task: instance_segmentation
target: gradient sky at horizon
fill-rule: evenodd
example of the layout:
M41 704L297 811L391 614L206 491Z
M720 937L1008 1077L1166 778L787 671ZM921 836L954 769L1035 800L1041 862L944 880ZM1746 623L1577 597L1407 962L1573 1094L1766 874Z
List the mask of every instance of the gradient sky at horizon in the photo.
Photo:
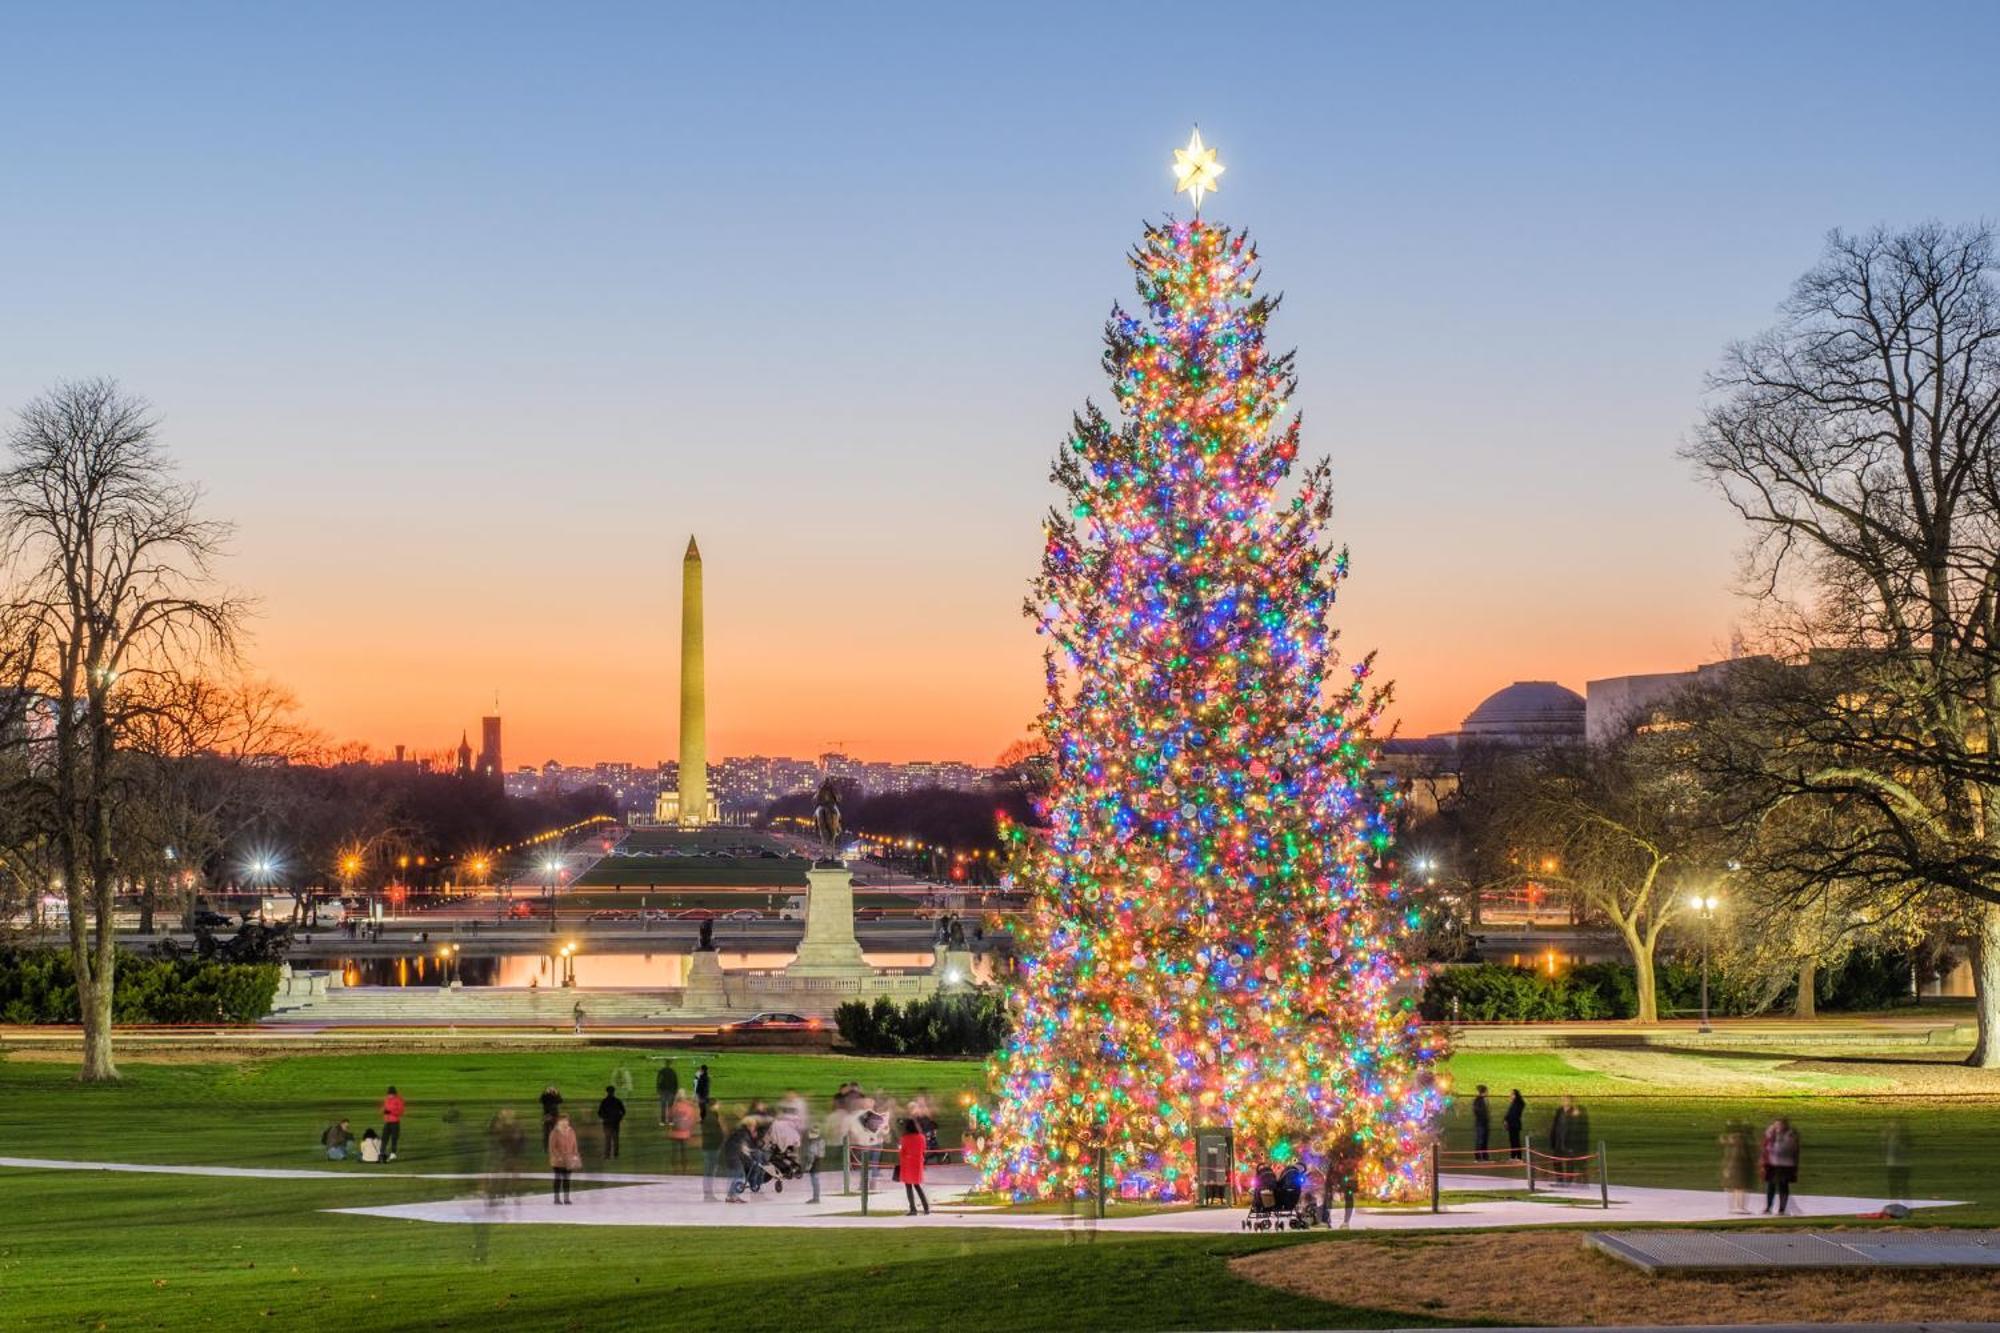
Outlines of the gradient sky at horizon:
M1990 65L2000 6L1765 4L939 6L392 5L7 5L0 28L0 409L64 377L111 373L155 404L182 467L239 528L227 576L263 599L251 655L332 736L441 749L500 697L510 764L672 755L680 552L692 530L705 552L712 752L988 759L1021 734L1039 701L1039 644L1018 608L1038 556L1049 461L1077 405L1104 392L1098 339L1142 222L1175 208L1168 163L1196 120L1229 167L1207 215L1252 229L1282 306L1271 337L1297 351L1308 452L1331 454L1353 574L1338 608L1345 646L1378 651L1406 732L1441 730L1508 681L1678 669L1723 653L1742 609L1730 592L1741 531L1676 456L1724 343L1762 328L1829 228L1992 217L2000 195Z

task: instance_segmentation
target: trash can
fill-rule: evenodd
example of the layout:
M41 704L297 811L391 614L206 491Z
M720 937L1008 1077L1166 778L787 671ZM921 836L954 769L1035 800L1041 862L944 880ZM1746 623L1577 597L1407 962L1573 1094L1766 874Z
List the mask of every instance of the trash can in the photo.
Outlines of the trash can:
M1197 1206L1233 1206L1233 1131L1226 1127L1201 1127L1194 1131L1196 1188L1195 1199Z

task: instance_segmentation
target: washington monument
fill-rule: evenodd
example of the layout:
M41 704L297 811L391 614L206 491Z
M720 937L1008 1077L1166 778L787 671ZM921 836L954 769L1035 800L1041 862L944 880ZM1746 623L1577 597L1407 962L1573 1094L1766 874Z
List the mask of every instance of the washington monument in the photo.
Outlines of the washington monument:
M691 535L684 557L683 568L677 820L683 826L700 826L708 820L709 804L706 764L704 629L703 606L703 565L697 543Z

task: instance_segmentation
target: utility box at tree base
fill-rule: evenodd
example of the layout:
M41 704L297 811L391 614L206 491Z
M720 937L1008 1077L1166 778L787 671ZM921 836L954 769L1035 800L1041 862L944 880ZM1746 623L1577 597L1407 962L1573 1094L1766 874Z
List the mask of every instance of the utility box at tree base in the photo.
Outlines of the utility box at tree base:
M1227 1127L1196 1128L1194 1135L1195 1159L1195 1200L1198 1206L1232 1206L1233 1200L1233 1132Z

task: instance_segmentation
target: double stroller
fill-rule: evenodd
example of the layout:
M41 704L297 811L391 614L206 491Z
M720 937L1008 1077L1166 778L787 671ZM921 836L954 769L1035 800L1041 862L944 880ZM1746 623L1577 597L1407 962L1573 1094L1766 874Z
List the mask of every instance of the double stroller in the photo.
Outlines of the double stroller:
M1259 1168L1251 1195L1249 1210L1242 1223L1242 1229L1258 1231L1285 1230L1307 1230L1325 1221L1309 1187L1309 1179L1304 1169L1295 1163L1279 1172L1268 1164Z

